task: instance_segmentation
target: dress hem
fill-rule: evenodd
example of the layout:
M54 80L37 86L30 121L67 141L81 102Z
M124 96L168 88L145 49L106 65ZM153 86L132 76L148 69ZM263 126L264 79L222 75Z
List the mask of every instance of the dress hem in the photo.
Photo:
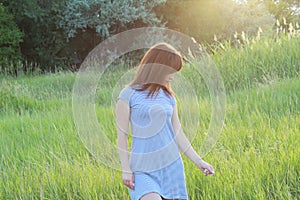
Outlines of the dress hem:
M145 195L151 193L156 193L158 194L165 199L175 199L173 198L180 200L188 200L188 197L184 196L174 196L170 197L166 195L162 194L160 194L162 193L156 190L148 190L150 191L146 191L140 194L141 195L137 195L138 197L130 200L139 200Z

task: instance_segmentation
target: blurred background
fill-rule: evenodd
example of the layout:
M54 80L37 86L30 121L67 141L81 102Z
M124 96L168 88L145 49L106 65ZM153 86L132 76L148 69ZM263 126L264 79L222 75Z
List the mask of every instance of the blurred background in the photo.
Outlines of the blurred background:
M261 35L271 35L278 34L278 30L286 33L299 30L300 14L299 1L293 0L239 0L153 0L149 1L145 0L65 0L0 0L0 73L13 74L17 77L18 73L51 72L62 70L77 70L83 60L94 47L111 35L127 30L140 27L151 26L166 27L186 34L194 38L201 44L212 47L218 42L231 40L232 46L243 38Z

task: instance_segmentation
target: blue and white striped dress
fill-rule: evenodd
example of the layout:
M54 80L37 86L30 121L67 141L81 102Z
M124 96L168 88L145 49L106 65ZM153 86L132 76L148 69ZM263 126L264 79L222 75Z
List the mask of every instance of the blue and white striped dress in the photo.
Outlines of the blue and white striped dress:
M126 86L120 93L118 99L121 99L129 105L130 109L130 122L132 133L132 143L130 157L130 167L134 174L135 184L134 190L130 190L130 196L132 200L138 200L144 195L151 192L159 193L163 197L169 199L188 199L185 181L184 168L178 147L175 141L174 132L171 120L172 119L173 109L176 103L175 98L167 94L161 89L152 97L147 97L148 90L140 91L134 89L139 86Z

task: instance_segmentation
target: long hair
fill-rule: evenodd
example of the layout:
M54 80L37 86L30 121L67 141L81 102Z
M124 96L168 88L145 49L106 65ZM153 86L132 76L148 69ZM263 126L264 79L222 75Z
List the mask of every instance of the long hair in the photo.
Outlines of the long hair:
M177 72L181 69L183 64L183 60L181 55L175 48L170 45L166 43L158 43L150 48L145 54L138 66L135 76L133 80L129 85L134 86L132 85L137 85L141 86L135 90L142 91L149 90L148 96L152 96L162 88L167 94L174 96L174 93L169 82L165 78L170 74Z

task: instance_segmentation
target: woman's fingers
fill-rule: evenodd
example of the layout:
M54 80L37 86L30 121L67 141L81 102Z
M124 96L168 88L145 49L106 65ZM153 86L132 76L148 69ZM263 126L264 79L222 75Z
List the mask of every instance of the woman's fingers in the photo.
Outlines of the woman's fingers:
M199 168L203 171L203 172L206 177L208 175L211 174L213 175L214 174L214 170L212 166L204 161L200 164Z
M208 164L208 166L206 168L207 175L210 174L214 174L214 170L212 166Z
M129 180L123 180L123 184L127 186L128 188L132 189L131 181Z
M123 184L125 185L129 188L133 190L134 188L134 175L132 174L125 174L127 175L123 176Z
M129 180L125 180L123 181L124 185L125 185L129 188L133 190L134 188L134 184Z
M131 179L129 181L129 186L128 187L133 190L134 188L134 177L132 173Z

